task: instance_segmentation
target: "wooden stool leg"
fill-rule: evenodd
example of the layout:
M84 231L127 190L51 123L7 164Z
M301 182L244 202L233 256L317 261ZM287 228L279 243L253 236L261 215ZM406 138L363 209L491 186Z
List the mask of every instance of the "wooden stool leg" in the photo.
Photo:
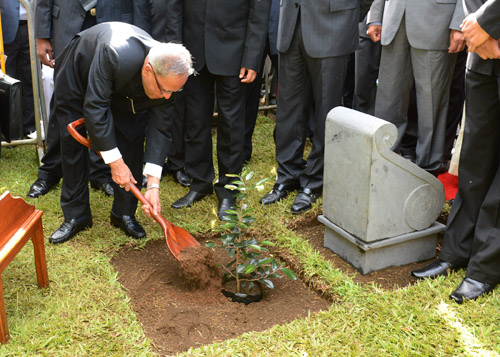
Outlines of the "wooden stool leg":
M41 219L37 222L32 239L34 249L36 270L37 274L37 278L39 287L48 287L49 283L47 269L45 253L43 231Z
M6 313L4 297L2 280L0 275L0 341L1 343L5 343L8 341L9 337L9 333L8 329Z

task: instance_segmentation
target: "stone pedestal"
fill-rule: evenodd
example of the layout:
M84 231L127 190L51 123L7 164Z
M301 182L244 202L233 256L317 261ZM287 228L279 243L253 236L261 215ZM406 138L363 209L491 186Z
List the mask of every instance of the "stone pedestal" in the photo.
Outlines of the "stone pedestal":
M325 246L344 258L364 274L390 266L406 264L431 258L435 255L437 233L443 231L445 227L435 221L442 209L444 201L444 189L440 181L432 175L390 150L397 137L397 130L394 125L381 119L342 107L338 107L329 112L326 123L323 204L323 216L319 219L325 226Z

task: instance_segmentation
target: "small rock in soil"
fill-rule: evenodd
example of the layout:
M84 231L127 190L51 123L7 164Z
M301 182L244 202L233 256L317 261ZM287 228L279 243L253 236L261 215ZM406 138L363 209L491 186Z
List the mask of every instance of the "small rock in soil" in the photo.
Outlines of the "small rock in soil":
M188 286L193 289L205 289L211 286L214 287L220 287L221 283L221 279L218 273L218 270L211 251L203 245L197 245L195 246L187 247L181 250L179 254L179 261L182 274Z

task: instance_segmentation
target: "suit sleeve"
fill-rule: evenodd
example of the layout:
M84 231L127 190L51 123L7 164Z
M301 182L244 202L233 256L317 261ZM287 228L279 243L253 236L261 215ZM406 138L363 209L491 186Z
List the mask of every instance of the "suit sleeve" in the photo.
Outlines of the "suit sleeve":
M462 31L461 30L460 26L465 16L464 15L463 3L461 0L457 0L456 6L450 24L449 28L452 30Z
M34 10L35 8L35 38L41 38L48 39L52 38L52 16L53 0L36 0Z
M374 0L371 6L367 16L367 22L368 24L373 23L382 23L385 4L385 0Z
M133 0L133 24L138 27L150 34L152 33L152 12L151 14L152 9L151 0Z
M172 129L172 118L169 114L168 106L173 104L169 103L162 105L153 107L149 109L149 119L146 131L146 144L144 158L144 162L154 164L162 167L172 144L172 139L171 135Z
M111 111L111 99L113 94L115 77L119 71L119 57L117 52L111 47L107 45L101 45L97 50L89 72L88 85L85 95L83 112L86 122L86 126L92 143L92 147L97 151L107 151L117 147L116 139L114 129L114 123Z
M476 12L477 20L479 24L489 35L495 39L500 39L500 0L487 0Z
M268 28L271 5L271 0L250 0L248 20L243 56L241 66L247 68L257 71L259 71L261 61L263 54Z

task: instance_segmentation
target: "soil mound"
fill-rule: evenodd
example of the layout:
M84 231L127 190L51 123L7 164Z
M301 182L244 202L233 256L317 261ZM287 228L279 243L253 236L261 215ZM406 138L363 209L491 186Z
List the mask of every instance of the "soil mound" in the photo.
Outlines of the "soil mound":
M181 250L179 254L179 261L182 274L185 279L187 285L192 289L205 289L209 287L221 287L221 279L218 273L217 267L211 251L203 245L197 245L195 246L187 247Z

